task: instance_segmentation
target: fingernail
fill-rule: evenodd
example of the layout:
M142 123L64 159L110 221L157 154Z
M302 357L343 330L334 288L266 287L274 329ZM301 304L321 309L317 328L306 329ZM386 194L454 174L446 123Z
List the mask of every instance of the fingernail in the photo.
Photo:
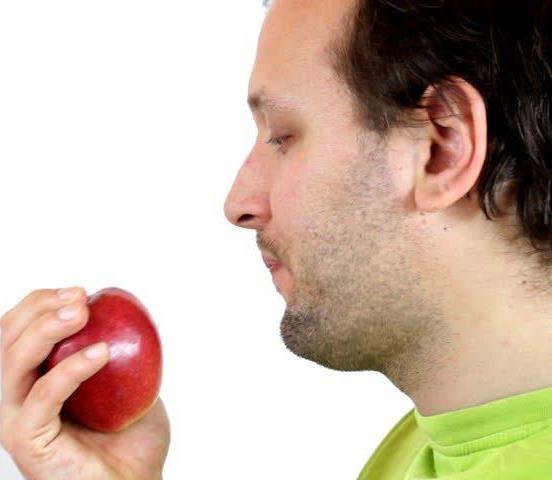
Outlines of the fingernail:
M86 358L91 359L96 359L104 356L107 352L107 345L104 343L100 343L92 346L87 349L84 354Z
M67 306L60 309L59 309L57 313L60 320L67 321L73 319L76 315L79 309L79 307L70 305L72 306Z
M59 298L64 301L71 300L77 296L80 291L80 288L76 287L71 287L73 288L68 288L58 289L57 293Z

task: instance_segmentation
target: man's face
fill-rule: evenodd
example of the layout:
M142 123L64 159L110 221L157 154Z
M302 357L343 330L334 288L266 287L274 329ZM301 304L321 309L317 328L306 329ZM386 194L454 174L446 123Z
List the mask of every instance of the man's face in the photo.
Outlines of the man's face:
M342 19L353 5L353 0L329 0L317 2L296 0L277 0L269 11L260 36L256 59L249 85L249 97L273 98L283 109L264 108L255 101L253 111L258 130L256 143L239 172L225 203L225 215L236 225L257 230L257 243L261 250L282 262L282 267L274 275L275 285L288 303L281 325L282 338L288 349L300 356L337 370L376 370L386 374L398 373L403 367L400 363L422 349L420 343L436 325L429 325L429 307L419 265L423 263L423 237L418 226L424 221L409 202L409 186L414 174L413 153L408 150L409 140L396 135L385 144L378 136L363 129L356 123L353 114L353 99L347 87L334 75L326 47L342 28ZM285 139L281 145L267 144L268 139Z

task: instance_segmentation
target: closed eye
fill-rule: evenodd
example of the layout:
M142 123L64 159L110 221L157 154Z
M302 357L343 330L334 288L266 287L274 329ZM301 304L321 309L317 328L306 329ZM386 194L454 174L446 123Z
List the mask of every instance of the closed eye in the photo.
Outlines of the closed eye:
M266 143L271 145L275 145L279 148L275 149L278 151L281 151L281 147L283 147L286 141L290 139L293 136L289 135L284 135L286 136L276 137L270 138Z

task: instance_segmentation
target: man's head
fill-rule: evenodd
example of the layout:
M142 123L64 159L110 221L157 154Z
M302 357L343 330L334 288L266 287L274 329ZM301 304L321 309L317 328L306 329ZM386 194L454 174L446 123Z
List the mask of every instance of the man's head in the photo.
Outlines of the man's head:
M531 290L541 280L535 259L522 255L530 240L549 239L550 182L552 167L543 162L552 159L552 139L550 97L551 72L545 70L542 56L551 54L543 36L529 37L532 25L501 31L506 13L499 15L489 2L439 1L276 0L272 3L262 29L249 88L250 102L258 128L258 139L239 172L225 203L225 214L234 225L257 230L258 246L284 264L275 274L275 283L288 304L280 327L285 346L298 355L337 370L375 370L385 374L404 389L415 388L436 367L472 345L464 332L490 333L496 325L482 318L499 316L507 297L516 305L531 301ZM490 198L491 212L502 206L504 214L491 223L483 210ZM504 71L505 65L538 69L528 73ZM513 212L514 199L523 210L519 218ZM541 63L527 66L525 55ZM509 39L514 31L522 36L516 41ZM505 189L507 181L519 189ZM520 230L532 234L519 239Z

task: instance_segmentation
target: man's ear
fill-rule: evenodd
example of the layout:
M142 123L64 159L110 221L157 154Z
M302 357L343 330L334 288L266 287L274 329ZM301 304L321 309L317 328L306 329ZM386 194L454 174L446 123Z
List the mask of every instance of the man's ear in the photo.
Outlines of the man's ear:
M441 85L438 92L434 86L427 87L421 102L425 109L424 116L428 123L427 134L427 147L423 152L416 167L415 204L420 211L431 212L443 210L464 197L475 185L482 169L487 151L487 123L485 103L480 94L471 84L457 77L450 77L446 83Z

